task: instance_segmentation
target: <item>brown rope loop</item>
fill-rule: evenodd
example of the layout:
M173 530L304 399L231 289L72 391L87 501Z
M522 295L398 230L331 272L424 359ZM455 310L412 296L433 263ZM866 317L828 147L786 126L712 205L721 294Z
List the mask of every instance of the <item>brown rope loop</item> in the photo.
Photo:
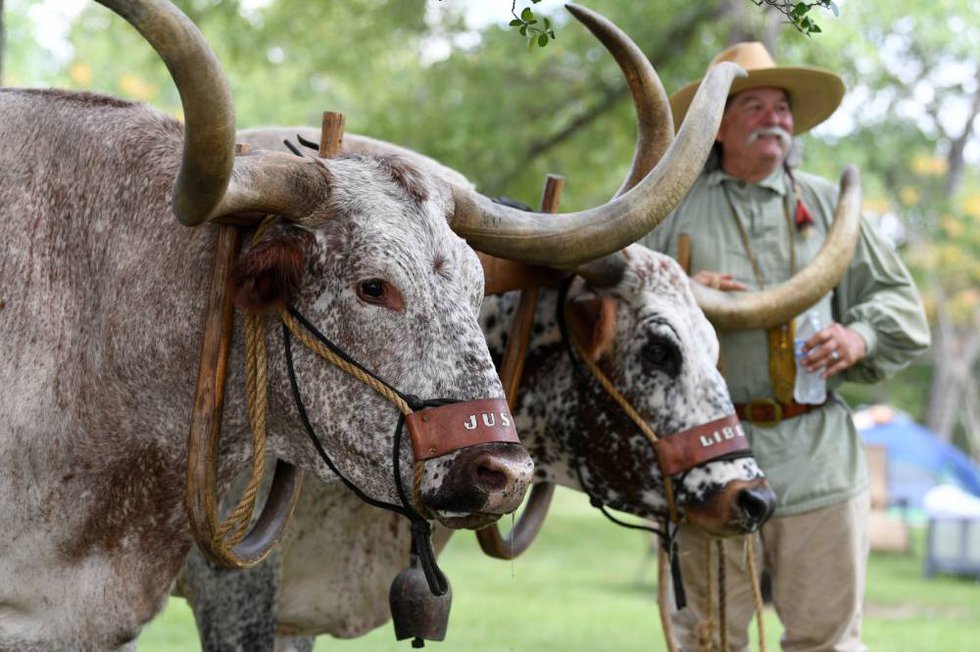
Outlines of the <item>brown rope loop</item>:
M214 548L223 551L229 551L245 537L254 512L256 499L263 473L266 435L267 383L267 369L264 325L261 317L253 314L245 314L245 325L246 392L253 447L252 464L249 482L239 502L229 515L215 531L212 541Z
M579 357L610 397L616 402L648 440L656 452L658 437L627 399L620 393L594 360L589 357L579 343L569 334L569 341ZM672 480L661 468L661 474L664 482L665 492L665 499L668 504L669 518L674 523L679 523L680 519L677 511Z
M336 354L321 342L309 334L293 317L286 308L281 308L280 317L292 334L308 348L338 368L344 371L370 387L397 407L400 412L405 415L412 413L413 411L403 398L390 388L357 366L348 362Z
M245 338L246 393L248 415L252 436L252 465L248 484L239 502L215 531L212 538L212 545L221 552L228 552L245 538L255 510L255 504L263 473L265 453L267 400L267 365L264 323L262 317L247 312L244 316ZM278 218L271 214L261 222L252 238L253 245L261 240Z

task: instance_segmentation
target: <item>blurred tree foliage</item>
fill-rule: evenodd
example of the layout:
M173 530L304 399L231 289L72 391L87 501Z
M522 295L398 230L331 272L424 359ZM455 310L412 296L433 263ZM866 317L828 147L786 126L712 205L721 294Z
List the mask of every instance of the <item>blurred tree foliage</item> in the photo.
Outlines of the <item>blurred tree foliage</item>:
M467 174L485 194L506 194L534 206L547 172L567 176L564 209L576 209L605 200L617 189L630 163L635 131L632 106L621 74L601 46L563 11L548 12L535 3L534 16L549 19L559 38L527 52L511 26L510 3L500 0L499 22L476 29L465 25L463 0L346 0L340 3L299 0L176 0L210 41L231 80L240 126L319 124L322 110L344 111L349 129L420 150ZM588 5L625 29L654 63L669 92L702 75L708 59L734 39L754 38L765 42L783 64L824 66L840 73L850 91L838 116L806 138L805 168L834 179L846 162L855 162L863 171L866 207L873 213L897 215L909 230L904 253L926 296L936 334L934 357L885 386L847 389L855 400L893 399L947 436L980 434L977 355L980 326L980 177L977 166L980 67L975 48L980 39L980 0L850 0L837 2L839 18L815 2L809 14L823 29L806 37L772 7L753 7L757 0L650 0L643 2L591 0ZM64 61L37 50L31 37L30 0L7 0L7 83L93 89L145 101L179 116L179 101L163 65L123 21L93 3L81 13L69 32L74 54Z

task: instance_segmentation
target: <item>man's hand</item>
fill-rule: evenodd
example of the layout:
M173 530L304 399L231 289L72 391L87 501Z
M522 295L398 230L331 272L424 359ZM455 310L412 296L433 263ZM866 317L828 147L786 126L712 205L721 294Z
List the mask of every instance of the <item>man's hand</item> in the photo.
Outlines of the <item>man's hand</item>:
M819 331L804 344L805 357L800 361L807 371L824 370L822 375L825 379L854 365L866 355L866 344L857 332L838 323L834 323Z
M733 275L725 273L713 272L705 270L700 270L691 278L696 282L705 286L724 291L742 291L746 290L746 285L733 279Z

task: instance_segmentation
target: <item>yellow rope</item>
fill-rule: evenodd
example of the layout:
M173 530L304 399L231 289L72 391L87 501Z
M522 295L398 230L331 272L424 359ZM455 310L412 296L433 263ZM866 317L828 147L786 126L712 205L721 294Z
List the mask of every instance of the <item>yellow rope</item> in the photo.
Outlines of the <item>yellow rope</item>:
M755 559L752 542L753 537L749 535L744 537L745 545L745 556L755 604L758 636L758 644L759 652L766 652L764 621L764 604L759 583L759 576L756 568Z
M286 309L282 308L280 312L280 317L292 334L307 347L335 366L353 376L376 391L396 406L403 415L411 414L412 410L402 397L377 379L355 365L348 362L336 354L321 342L308 333L293 317Z
M633 421L653 446L659 439L642 417L628 401L614 386L597 365L585 352L577 341L569 337L572 345L579 356L590 371L606 391L620 406Z
M217 550L226 551L238 544L245 536L254 512L256 497L261 481L264 462L266 431L267 385L267 371L265 341L265 331L261 317L249 313L245 315L245 338L246 390L249 420L251 428L253 449L251 475L244 493L236 506L214 534L212 543Z
M723 540L717 539L715 543L718 559L718 583L719 635L720 646L721 652L730 652L728 637L727 624L727 602L726 569L726 560Z
M621 408L646 437L655 450L658 437L642 417L622 394L618 390L599 367L596 362L589 357L576 340L569 334L571 344L582 361L607 393ZM678 524L680 520L677 512L672 480L661 468L661 473L664 483L665 498L667 502L670 520Z
M666 579L668 575L668 555L663 546L658 546L658 608L668 652L677 652L677 643L672 622L670 618L670 611L667 604L668 595Z
M413 506L422 517L427 520L433 520L436 516L421 502L421 484L424 472L424 461L416 461L414 465L412 501Z
M716 596L714 579L716 568L713 558L713 548L710 540L705 540L704 552L705 556L704 565L707 576L707 613L705 618L697 625L695 630L700 652L714 652L715 648L714 641L714 631L717 621L715 616Z

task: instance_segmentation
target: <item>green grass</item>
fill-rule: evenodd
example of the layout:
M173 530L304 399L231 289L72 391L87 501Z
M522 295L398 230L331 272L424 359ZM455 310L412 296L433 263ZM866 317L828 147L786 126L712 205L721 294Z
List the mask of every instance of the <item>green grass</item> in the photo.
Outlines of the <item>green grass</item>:
M584 495L559 489L543 532L531 550L513 562L485 558L471 533L456 534L440 559L440 565L452 582L453 602L446 641L428 643L425 649L469 652L578 651L651 652L665 650L655 600L655 569L649 556L647 535L614 526L588 504ZM918 532L912 555L873 553L869 569L864 640L874 652L954 652L980 649L980 589L974 581L947 577L924 578L922 572L922 536ZM192 652L200 650L189 609L182 599L172 599L164 613L148 627L138 643L140 652ZM316 651L363 652L406 651L412 649L408 641L396 642L390 623L359 639L339 640L325 637L318 640ZM766 611L767 649L777 651L780 626L771 610Z

